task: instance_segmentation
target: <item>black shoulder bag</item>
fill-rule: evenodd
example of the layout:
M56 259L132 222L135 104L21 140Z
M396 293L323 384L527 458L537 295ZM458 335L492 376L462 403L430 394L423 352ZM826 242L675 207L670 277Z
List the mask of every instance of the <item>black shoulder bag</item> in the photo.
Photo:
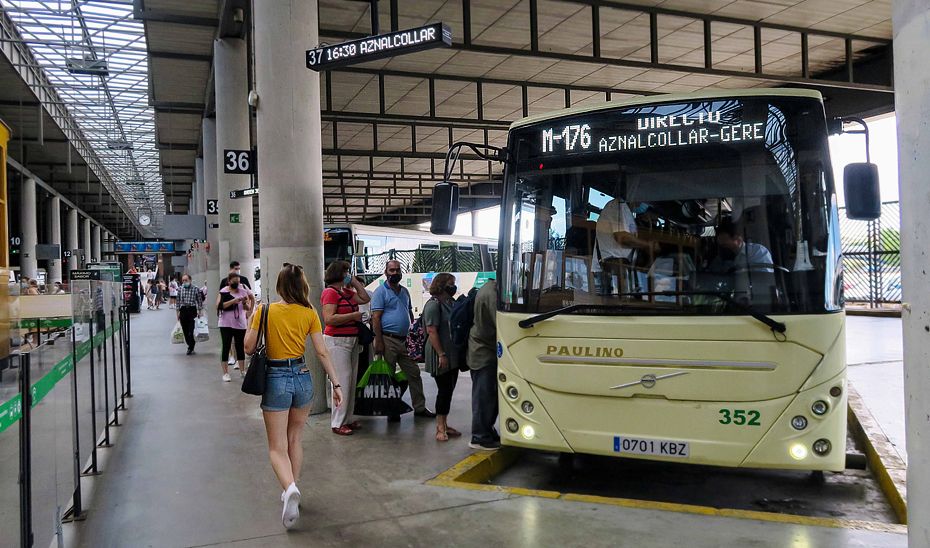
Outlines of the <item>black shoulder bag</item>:
M375 334L367 324L361 321L356 321L352 323L357 329L358 344L365 346L372 344L375 339ZM342 293L337 290L341 299L348 303L349 305L357 310L357 305L344 296Z
M255 351L250 359L249 366L242 383L241 390L245 393L260 396L264 394L266 385L266 379L267 361L265 336L267 331L267 326L268 316L270 312L270 304L262 307L261 311L260 324Z

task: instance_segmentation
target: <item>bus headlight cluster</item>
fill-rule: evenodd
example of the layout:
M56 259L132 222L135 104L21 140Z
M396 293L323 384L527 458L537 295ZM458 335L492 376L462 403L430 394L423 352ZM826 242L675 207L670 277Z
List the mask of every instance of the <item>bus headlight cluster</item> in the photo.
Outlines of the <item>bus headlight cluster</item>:
M519 393L517 388L515 386L511 385L506 388L506 394L510 399L515 400L519 397Z
M812 449L817 455L822 456L826 455L831 451L832 446L829 440L825 439L819 439L814 442Z
M498 378L499 382L504 383L508 380L507 379L506 375L502 372L500 374L499 372Z
M534 406L532 402L528 401L523 401L521 405L521 408L524 413L529 414L533 412L534 408Z
M835 386L830 389L830 395L834 397L839 397L842 393L842 388L839 386Z
M525 439L530 440L535 437L535 428L531 425L525 425L522 429L521 434Z
M808 452L805 446L799 443L792 445L789 449L789 453L792 458L799 461L805 459L807 456Z
M517 421L509 417L505 422L506 429L512 434L517 432L519 428Z
M804 430L808 424L808 420L803 416L799 415L792 418L791 425L794 429L799 430Z
M812 413L818 416L823 416L829 410L829 406L826 402L821 400L817 400L812 404L811 409Z

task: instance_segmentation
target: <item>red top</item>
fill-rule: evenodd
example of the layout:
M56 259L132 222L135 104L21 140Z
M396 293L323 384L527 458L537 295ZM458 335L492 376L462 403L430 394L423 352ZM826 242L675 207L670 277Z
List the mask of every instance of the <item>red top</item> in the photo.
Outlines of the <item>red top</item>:
M321 299L321 305L336 305L335 314L347 314L359 311L358 305L353 300L355 297L355 291L349 288L343 288L341 295L334 287L328 287L322 292ZM336 326L326 325L324 329L324 334L331 336L358 336L358 330L354 323L347 323Z

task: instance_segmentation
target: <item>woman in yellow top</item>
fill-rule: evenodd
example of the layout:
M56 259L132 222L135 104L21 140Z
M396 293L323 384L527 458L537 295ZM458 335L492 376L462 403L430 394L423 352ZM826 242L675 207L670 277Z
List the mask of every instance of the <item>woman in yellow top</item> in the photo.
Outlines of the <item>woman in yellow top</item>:
M332 378L337 378L324 342L320 319L309 301L309 286L301 266L285 263L277 278L276 291L281 300L261 308L253 315L245 340L245 351L250 354L255 353L262 314L268 313L265 343L268 362L265 391L261 403L268 441L271 464L284 492L281 497L283 502L282 521L287 530L294 526L299 516L300 493L296 485L300 473L303 455L301 436L309 414L313 391L310 374L304 360L306 342L308 335L326 373ZM333 405L338 406L343 399L341 386L337 384L333 386Z

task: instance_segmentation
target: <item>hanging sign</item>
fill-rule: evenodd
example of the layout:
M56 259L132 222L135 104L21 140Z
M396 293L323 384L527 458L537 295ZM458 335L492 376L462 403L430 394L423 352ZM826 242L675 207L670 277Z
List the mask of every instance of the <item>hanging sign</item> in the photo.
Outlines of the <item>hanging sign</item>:
M231 174L251 174L255 172L255 153L251 150L244 150L224 149L224 173Z
M236 199L248 197L257 196L259 191L260 190L256 187L232 191L229 194L230 199Z
M338 67L406 54L437 47L447 47L452 45L452 33L450 27L440 22L429 25L375 36L371 36L334 45L307 50L306 55L306 67L317 72Z

